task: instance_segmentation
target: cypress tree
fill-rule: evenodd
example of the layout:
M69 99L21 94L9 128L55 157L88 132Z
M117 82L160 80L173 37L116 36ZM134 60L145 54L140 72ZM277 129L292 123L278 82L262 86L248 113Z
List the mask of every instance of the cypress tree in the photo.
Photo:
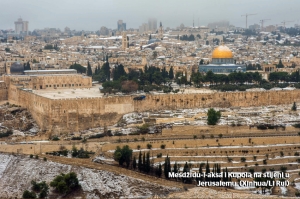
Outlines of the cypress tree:
M146 159L145 170L146 173L149 173L151 168L150 165L150 153L149 151L146 155Z
M29 61L28 61L26 66L26 70L31 70Z
M221 174L221 168L220 164L217 164L218 168L217 166L217 173L220 174ZM218 181L222 180L220 179L222 178L218 177Z
M202 175L203 175L202 166L202 164L200 164L199 170L199 174L201 174L200 178L199 176L199 181L203 181L203 179L204 179Z
M176 161L173 167L173 171L174 173L178 173L178 168L177 163Z
M169 174L169 165L170 167L169 162L169 158L167 154L167 157L165 159L164 170L164 174L166 179L169 179L168 172Z
M92 71L89 61L88 63L87 72L87 76L92 76Z
M98 62L97 74L101 73L100 72L100 64Z
M168 156L168 163L167 167L168 173L172 171L171 170L170 158Z
M174 79L174 73L172 65L169 72L169 79L172 79L170 80Z
M145 173L146 160L146 156L144 151L143 156L143 161L142 165L142 169Z
M101 69L101 70L105 75L106 80L109 81L110 81L110 67L108 61L106 61L103 65Z
M183 173L188 173L189 171L188 167L187 162L186 162L183 169ZM184 184L187 180L187 178L185 177L184 178L183 176L182 181Z
M291 110L294 111L298 110L297 109L296 103L294 102Z
M161 177L162 173L162 167L160 163L158 169L157 173L158 177Z
M134 156L132 165L134 170L136 169L136 157Z
M209 177L208 176L209 172L210 174L210 170L209 165L207 160L206 166L205 177L205 181L208 181L206 182L210 181Z
M140 172L142 169L142 155L140 150L138 161L138 168Z

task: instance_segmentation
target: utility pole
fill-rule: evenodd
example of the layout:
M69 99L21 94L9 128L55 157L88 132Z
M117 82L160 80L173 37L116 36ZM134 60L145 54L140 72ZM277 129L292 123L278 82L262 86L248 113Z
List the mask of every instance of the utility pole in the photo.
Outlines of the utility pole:
M242 17L245 16L246 18L246 30L248 28L247 24L248 16L256 15L258 14L244 14L246 15L241 15Z
M270 19L262 19L261 21L260 19L261 25L261 31L262 31L264 26L264 22L267 20L272 20Z

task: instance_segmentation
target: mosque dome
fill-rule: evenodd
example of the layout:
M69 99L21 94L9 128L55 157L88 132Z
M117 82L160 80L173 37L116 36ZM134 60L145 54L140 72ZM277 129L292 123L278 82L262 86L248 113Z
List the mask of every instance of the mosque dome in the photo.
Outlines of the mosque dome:
M215 48L212 54L212 58L217 59L224 58L228 58L232 59L233 58L233 54L231 50L226 46L220 45L222 46L217 46L219 47Z
M10 68L10 73L13 74L23 74L24 72L24 67L20 62L16 62L12 64Z

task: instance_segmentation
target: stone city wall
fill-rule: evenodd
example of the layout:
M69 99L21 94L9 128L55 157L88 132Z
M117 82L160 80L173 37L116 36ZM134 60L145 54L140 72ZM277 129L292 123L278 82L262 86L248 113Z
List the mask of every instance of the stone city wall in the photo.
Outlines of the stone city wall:
M151 95L147 95L145 100L133 100L134 96L125 96L97 98L58 99L50 99L39 96L29 91L22 90L12 85L8 93L9 102L29 109L34 118L43 130L59 132L71 132L101 126L115 124L121 117L124 114L132 112L153 111L173 109L192 108L219 107L235 107L239 106L243 107L271 105L288 104L295 102L300 102L300 90L286 91L245 92L219 92L208 94L173 94Z
M8 99L7 90L5 82L2 82L0 79L0 101L4 101Z

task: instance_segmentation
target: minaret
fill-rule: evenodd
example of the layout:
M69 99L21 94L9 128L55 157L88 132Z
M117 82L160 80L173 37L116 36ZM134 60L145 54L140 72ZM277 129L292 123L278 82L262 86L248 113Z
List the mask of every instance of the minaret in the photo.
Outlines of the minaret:
M194 14L193 16L193 29L194 27Z
M163 29L162 22L160 22L159 35L159 39L163 40L161 39L163 39Z

